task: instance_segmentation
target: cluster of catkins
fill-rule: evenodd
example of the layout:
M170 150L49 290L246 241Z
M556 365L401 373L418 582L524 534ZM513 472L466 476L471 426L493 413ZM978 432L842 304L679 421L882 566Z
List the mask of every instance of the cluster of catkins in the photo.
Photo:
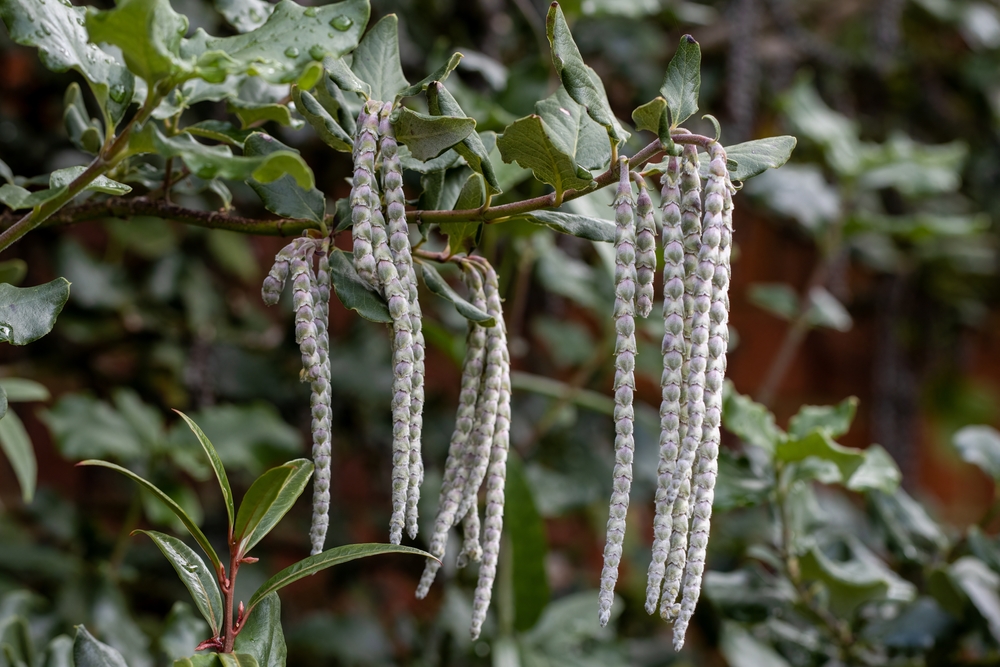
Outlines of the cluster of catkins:
M703 203L697 144L687 142L679 156L668 157L661 179L661 197L664 268L663 316L664 320L662 392L661 398L658 479L655 501L654 540L648 575L645 609L652 615L659 607L662 618L674 621L674 647L680 649L700 594L716 479L728 334L730 263L732 232L732 191L724 148L717 142L708 142L709 167ZM622 157L620 183L614 204L616 212L614 321L617 335L615 354L615 468L600 593L600 620L603 626L609 619L621 554L632 475L634 364L636 351L634 315L647 316L651 310L656 263L654 210L643 176L629 172L627 160ZM638 197L633 201L630 179L638 184Z

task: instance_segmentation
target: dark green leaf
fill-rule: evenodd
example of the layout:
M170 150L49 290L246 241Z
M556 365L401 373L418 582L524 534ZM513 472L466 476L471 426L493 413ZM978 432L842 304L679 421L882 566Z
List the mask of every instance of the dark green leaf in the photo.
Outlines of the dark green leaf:
M18 288L8 284L0 284L0 342L7 342L17 345L25 345L39 339L51 331L59 314L69 297L70 283L64 278L58 278L48 283L28 288Z
M445 222L439 223L439 231L447 238L449 251L453 254L462 252L469 253L477 246L482 232L483 222L474 220L467 220L459 222ZM455 205L457 209L462 204L471 202L477 208L482 204L482 178L477 174L473 173L469 177L461 191ZM469 190L480 197L476 200L471 200ZM465 195L466 201L461 201Z
M485 312L477 308L456 293L432 266L422 261L421 266L424 283L432 292L452 303L462 316L485 327L492 327L496 324L494 319Z
M97 466L112 469L130 478L155 496L171 510L181 521L209 557L215 570L220 572L223 567L217 555L204 534L183 509L172 499L155 485L125 468L109 462L96 460L86 460L76 464L82 466Z
M120 48L129 70L152 86L162 80L169 79L179 80L189 77L194 65L181 55L181 42L188 28L188 19L172 10L169 0L120 0L114 9L102 11L90 11L86 18L86 26L90 39L96 43L108 43Z
M630 135L623 130L615 118L602 83L594 70L585 64L578 48L571 34L562 11L557 3L551 3L546 20L546 33L551 47L553 64L566 90L571 98L586 109L589 116L597 123L605 127L608 134L618 143L623 143Z
M451 72L455 70L463 58L463 54L459 53L453 53L451 57L440 67L422 80L404 89L397 94L396 99L416 95L423 91L428 89L430 84L433 82L443 83L447 78ZM445 111L441 114L432 112L433 115L455 115L464 116L465 114L460 112L456 113Z
M82 151L95 155L100 151L104 138L100 123L97 119L90 118L85 105L80 87L77 83L73 82L67 88L64 98L64 112L63 117L64 125L72 143Z
M38 46L42 63L51 70L61 72L74 69L87 80L99 104L113 125L121 119L132 100L134 85L134 76L114 58L100 49L96 43L90 43L84 21L86 8L40 0L6 0L0 4L0 16L6 24L11 40L23 46Z
M273 10L273 6L264 0L212 0L215 8L238 33L245 33L258 28L264 24Z
M663 145L669 148L674 145L671 138L670 115L667 108L667 102L663 97L659 96L649 102L635 109L632 113L632 117L637 129L649 131L657 135Z
M234 651L251 655L255 658L260 667L285 667L287 650L281 623L281 607L280 600L276 592L272 592L261 599L245 622L235 642Z
M351 152L353 148L353 141L351 137L309 92L303 91L296 87L293 91L296 107L298 111L309 123L317 133L322 141L335 150L343 152Z
M548 548L544 523L536 507L525 475L522 461L516 452L511 452L507 461L505 528L510 537L514 588L515 630L525 632L535 625L549 601L549 587L546 574L545 563Z
M606 168L610 162L610 146L605 130L587 115L585 108L575 102L570 96L564 87L559 87L550 97L535 103L535 111L542 118L548 137L559 150L572 157L578 166L586 170Z
M267 471L253 483L244 496L236 516L233 532L233 539L240 557L245 556L286 514L301 494L313 472L314 466L309 460L298 459Z
M237 146L242 148L246 138L253 134L253 130L240 130L227 121L207 120L182 128L182 131L194 135Z
M280 125L297 129L303 127L303 121L293 117L291 111L286 104L267 104L253 103L231 98L227 104L227 111L236 115L240 121L243 130L255 127L264 122L273 121Z
M737 165L735 169L730 168L730 178L735 181L742 181L758 175L769 169L781 167L787 162L797 142L796 137L784 135L751 141L726 147L727 159L734 161Z
M353 55L352 69L358 77L371 87L370 97L375 100L385 102L395 100L397 95L409 87L409 83L403 75L399 52L398 29L398 17L394 14L388 14L379 21L365 34Z
M700 70L701 66L701 55L699 43L689 35L685 35L681 38L678 48L670 62L660 92L667 104L670 114L671 127L677 127L698 110L698 102L701 80Z
M531 170L535 178L554 187L558 195L570 189L581 190L589 187L593 181L591 173L576 164L572 155L566 153L554 144L541 117L537 115L532 115L516 121L507 127L502 135L498 140L497 145L505 162L516 162L522 167Z
M246 181L259 196L268 210L284 218L299 219L307 219L319 223L324 219L326 202L324 194L314 187L305 189L291 175L287 174L272 182L264 183L253 180ZM261 133L254 133L247 138L244 147L244 155L248 157L264 157L278 152L287 153L298 153L269 135Z
M352 138L356 132L356 123L355 112L347 100L342 90L329 75L322 77L320 84L314 90L317 99L322 106L346 132ZM333 59L325 59L324 64L329 63Z
M414 157L421 160L433 158L462 141L474 131L476 124L475 120L466 117L432 116L412 111L404 107L394 113L393 127L397 140L408 147Z
M10 260L0 261L0 283L8 283L17 286L23 281L27 273L27 264L23 259L15 258Z
M78 626L73 648L74 667L128 667L122 655L114 648L96 640L83 625Z
M37 478L37 464L30 439L21 421L13 411L8 411L0 420L0 447L6 456L14 472L22 492L23 503L30 503L33 499Z
M177 538L155 531L135 530L150 537L168 560L191 595L196 606L211 628L214 636L219 636L224 620L222 599L215 574L207 567L202 559L189 547Z
M775 454L776 460L784 462L797 462L813 456L833 462L841 472L843 480L848 480L863 462L864 458L863 450L845 447L833 441L825 430L820 429L811 431L801 438L791 438L778 444Z
M789 435L794 438L802 438L812 430L825 429L830 437L837 438L848 432L855 416L858 403L858 398L851 396L835 406L815 406L805 405L801 406L797 414L790 419L788 431Z
M375 322L386 323L392 322L385 300L369 285L358 276L357 271L345 252L339 249L331 248L330 255L330 264L331 282L337 296L345 307L354 310L367 319Z
M476 173L471 173L462 188L456 201L454 207L457 210L462 210L479 209L485 202L485 193L484 180L480 174ZM451 246L453 252L457 251L458 245ZM442 223L441 226L443 228L446 223ZM445 232L450 238L451 234ZM475 236L474 232L471 236Z
M372 90L370 85L363 81L355 74L347 63L341 58L328 58L324 60L324 67L330 80L334 82L338 88L346 92L353 92L367 97L371 97Z
M518 219L524 219L536 224L544 225L559 232L598 242L614 243L615 225L605 220L575 214L556 211L536 211L517 216Z
M330 567L360 558L389 553L400 553L418 555L427 558L434 558L431 554L415 548L397 545L368 543L347 545L334 548L306 558L284 569L265 582L253 595L247 605L247 613L251 612L266 596L294 582Z
M215 447L197 424L182 412L174 410L181 417L198 440L206 455L217 479L226 505L229 529L232 530L234 523L234 499L226 471Z
M976 425L960 429L952 438L952 442L963 460L977 466L996 481L1000 481L1000 432L990 426Z
M496 174L489 157L489 152L478 133L472 132L463 141L455 146L455 151L464 158L470 167L484 177L490 195L500 194L502 191L497 180ZM440 82L436 81L427 86L427 97L430 113L435 116L445 116L462 117L466 115L449 91Z
M739 393L734 389L731 382L727 382L724 394L723 421L725 428L745 442L758 447L769 453L773 453L778 446L787 439L785 433L776 426L774 415L768 411L766 407Z
M720 451L718 466L718 475L713 504L714 512L725 512L741 507L755 506L767 501L772 487L771 483L766 479L759 477L750 469L745 460L738 460L726 449Z

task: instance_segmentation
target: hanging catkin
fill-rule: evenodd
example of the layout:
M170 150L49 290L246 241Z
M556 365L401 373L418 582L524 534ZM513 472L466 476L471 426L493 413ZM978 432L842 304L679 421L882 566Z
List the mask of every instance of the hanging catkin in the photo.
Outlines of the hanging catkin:
M329 520L329 511L331 464L331 398L329 352L328 314L330 295L329 239L324 239L316 250L317 262L316 276L312 288L314 315L320 365L318 374L312 381L312 396L311 400L314 472L313 481L313 503L310 533L311 545L311 554L315 555L323 551Z
M262 285L262 300L267 306L277 305L288 276L290 262L298 246L307 239L297 238L280 250L277 254L274 262Z
M632 476L632 463L634 447L633 430L633 416L634 366L636 350L634 318L634 306L636 286L634 202L632 196L627 158L621 158L619 186L614 204L616 209L616 228L615 251L616 256L614 317L616 334L615 359L615 458L614 475L599 596L599 619L602 626L608 624L622 550Z
M408 227L405 210L402 169L398 153L398 147L390 119L393 104L387 103L382 107L379 117L380 152L382 159L382 190L384 194L389 246L400 282L407 292L412 340L413 371L411 377L410 408L410 440L406 510L406 530L411 539L416 537L418 529L418 505L423 473L421 449L424 362L424 341L422 331L422 314L419 306L416 279L412 261Z
M355 267L360 277L373 286L377 285L376 266L372 242L372 215L380 206L375 173L375 166L378 141L378 128L381 103L369 99L365 104L359 114L357 121L357 130L353 150L354 171L350 202L352 209L352 229L353 251Z
M636 174L635 179L639 189L636 201L636 271L637 277L636 314L640 317L645 318L651 313L654 295L654 281L657 261L656 252L656 226L653 209L653 204L642 176Z
M475 414L485 362L486 346L486 332L483 326L469 321L465 356L462 368L461 386L454 430L450 442L439 500L439 507L434 530L428 549L438 560L428 560L416 592L418 599L426 596L440 566L440 559L444 557L448 532L461 517L457 516L458 508L469 472L466 467L466 455L475 423ZM469 289L471 304L483 311L487 308L482 276L477 268L473 265L464 267L465 282Z
M498 405L486 481L486 509L483 530L482 561L474 597L471 633L473 639L478 638L490 603L496 574L504 511L506 470L509 447L510 409L511 386L510 381L510 361L505 326L499 293L499 284L496 272L490 267L486 268L485 289L487 297L487 311L497 322L493 328L500 342L501 361Z
M663 301L664 334L662 342L663 368L661 379L659 458L655 499L654 539L648 575L645 606L647 613L655 613L659 602L672 529L672 507L665 502L681 439L681 390L683 383L683 367L685 352L684 323L684 254L681 212L681 160L672 156L667 160L667 167L661 179L661 204L663 216L664 293Z
M705 378L705 413L702 442L697 453L697 466L693 482L693 503L687 562L685 567L681 603L674 628L674 646L677 651L683 646L684 636L699 597L704 569L718 464L722 402L722 387L728 342L728 292L730 275L729 260L731 241L731 206L725 150L717 141L708 146L711 158L706 188L704 221L698 271L699 282L707 280L710 285L709 328L707 346L708 357ZM696 304L696 313L702 308L699 300Z

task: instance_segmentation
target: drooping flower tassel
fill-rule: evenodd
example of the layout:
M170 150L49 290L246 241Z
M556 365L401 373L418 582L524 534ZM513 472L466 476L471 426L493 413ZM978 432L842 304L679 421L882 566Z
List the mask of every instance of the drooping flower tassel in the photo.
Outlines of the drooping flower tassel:
M312 288L314 315L319 361L319 368L316 376L312 381L313 400L311 398L314 473L313 478L313 502L310 534L312 555L323 552L329 521L329 512L331 468L332 397L330 383L329 342L328 320L330 292L329 239L324 239L316 250L317 260L316 276Z
M377 286L376 263L373 253L371 220L374 211L380 208L378 189L376 181L375 167L378 145L378 127L381 104L375 101L367 101L363 107L357 119L357 134L355 138L353 150L354 171L350 202L352 209L352 236L354 263L359 276L373 286Z
M639 317L646 318L650 313L653 305L655 272L657 267L656 246L656 226L652 201L648 192L646 184L642 177L636 174L636 182L639 187L636 203L636 270L637 278L636 313Z

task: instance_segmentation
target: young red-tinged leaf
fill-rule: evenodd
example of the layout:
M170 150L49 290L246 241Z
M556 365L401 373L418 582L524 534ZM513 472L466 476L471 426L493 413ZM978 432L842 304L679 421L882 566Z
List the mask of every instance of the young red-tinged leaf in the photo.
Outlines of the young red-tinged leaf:
M241 503L236 517L233 534L233 540L237 548L237 556L243 557L281 520L301 494L313 471L314 465L306 459L297 459L267 471L256 480L247 491Z

